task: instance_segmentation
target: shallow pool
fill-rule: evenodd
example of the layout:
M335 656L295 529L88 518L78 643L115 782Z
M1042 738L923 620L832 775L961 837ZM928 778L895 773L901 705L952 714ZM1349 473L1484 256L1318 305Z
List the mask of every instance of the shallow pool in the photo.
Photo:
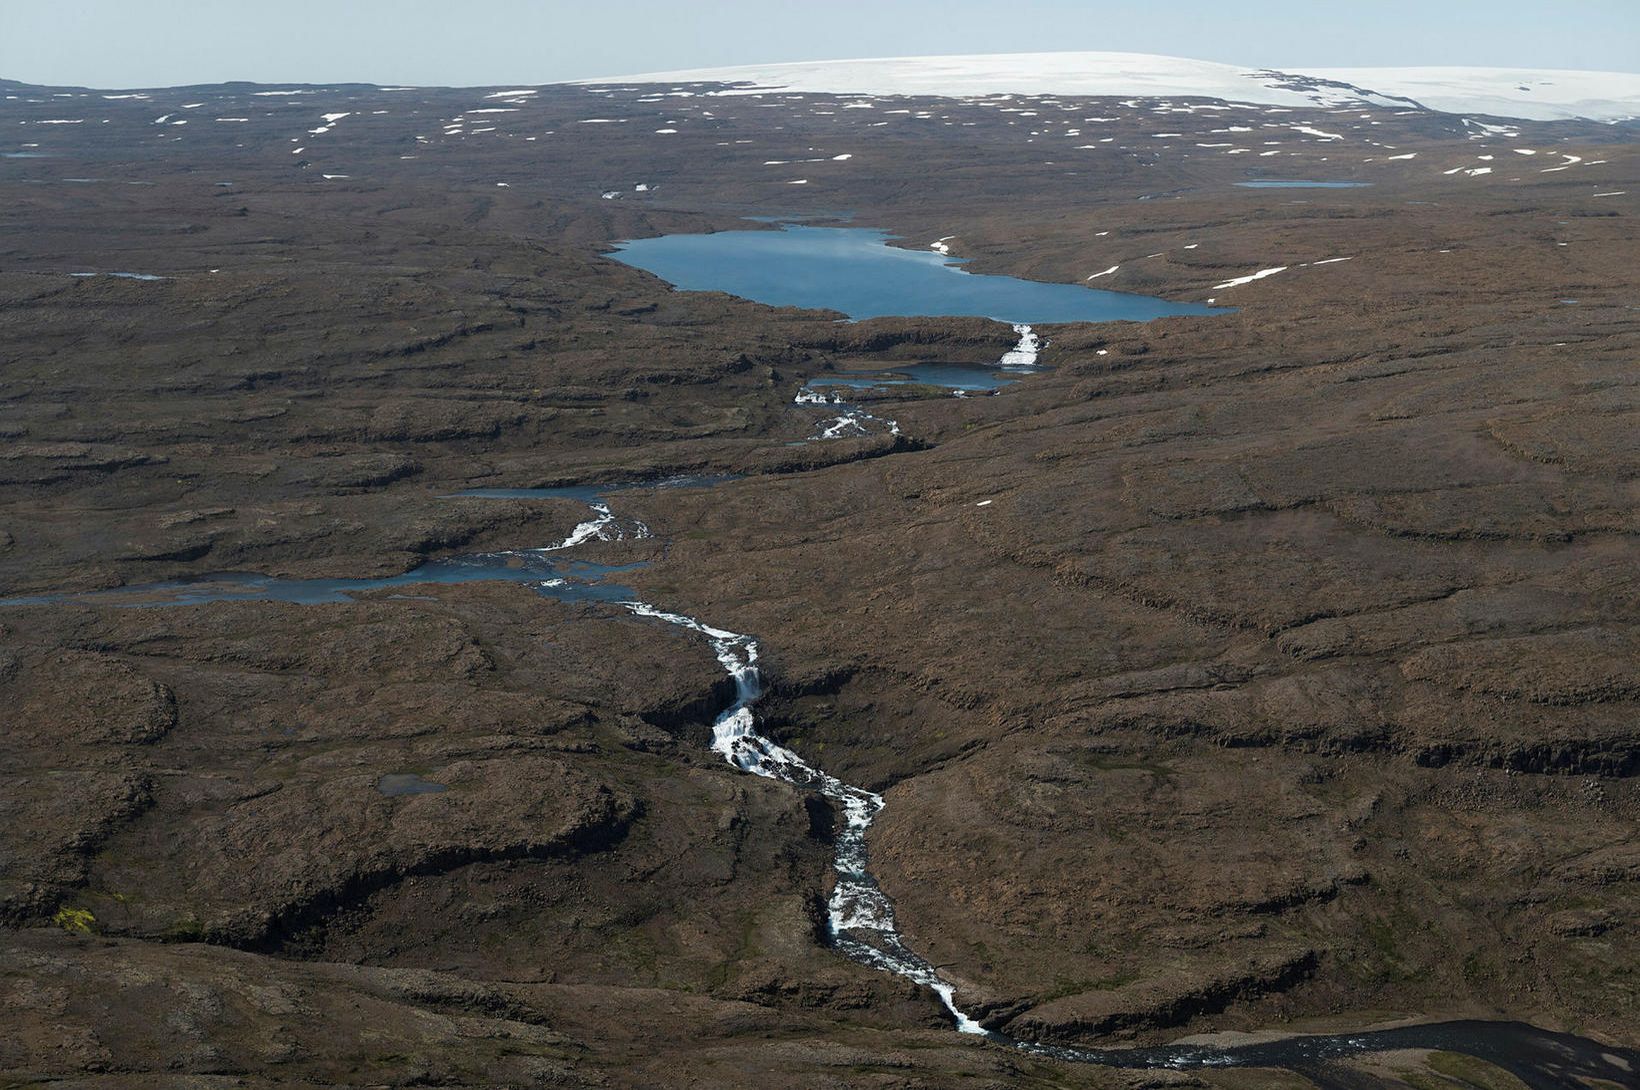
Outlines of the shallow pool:
M836 372L817 376L806 383L806 388L815 389L842 387L854 389L869 389L913 385L935 386L954 391L974 392L996 390L1018 381L1020 375L1037 369L1028 369L1011 375L1000 371L995 364L977 365L926 363L916 364L881 372Z

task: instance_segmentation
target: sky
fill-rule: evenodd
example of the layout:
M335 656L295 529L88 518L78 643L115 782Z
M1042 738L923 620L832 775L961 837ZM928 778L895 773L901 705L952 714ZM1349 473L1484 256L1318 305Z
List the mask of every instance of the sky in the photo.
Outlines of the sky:
M1430 65L1512 66L1640 71L1640 0L1382 0L1350 5L1319 0L746 0L487 0L481 4L446 0L0 0L0 77L34 83L118 88L232 81L454 85L534 84L682 68L859 57L1088 49L1159 53L1259 67Z

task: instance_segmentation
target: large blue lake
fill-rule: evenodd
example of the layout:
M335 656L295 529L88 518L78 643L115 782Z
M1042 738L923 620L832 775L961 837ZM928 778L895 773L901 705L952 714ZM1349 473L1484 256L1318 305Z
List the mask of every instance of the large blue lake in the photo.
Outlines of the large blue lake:
M1000 276L971 274L960 267L962 261L931 252L888 246L891 236L879 230L785 225L779 229L672 235L620 242L613 258L659 276L682 290L724 292L770 305L835 310L855 319L890 316L978 316L1014 323L1041 324L1127 320L1143 321L1166 316L1223 313L1223 309L1144 296Z

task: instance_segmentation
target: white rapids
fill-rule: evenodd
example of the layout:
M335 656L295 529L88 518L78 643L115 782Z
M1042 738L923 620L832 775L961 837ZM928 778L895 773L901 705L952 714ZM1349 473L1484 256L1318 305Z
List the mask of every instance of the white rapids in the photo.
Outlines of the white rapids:
M1030 324L1016 324L1012 327L1020 339L1015 347L1004 354L999 363L1000 367L1006 369L1034 369L1037 365L1038 357L1043 346L1041 339Z
M841 394L829 394L809 388L802 388L794 398L793 404L835 406L839 411L839 415L832 419L821 423L810 441L828 440L837 438L866 436L872 433L871 425L875 423L885 426L889 435L898 436L901 432L898 422L871 414L858 406L845 402Z
M736 700L714 720L711 748L737 769L819 793L839 806L845 821L837 837L833 866L837 877L828 905L828 937L836 947L857 961L908 979L937 993L961 1033L988 1035L987 1031L955 1003L955 986L941 977L931 964L905 946L897 930L893 905L869 872L865 834L885 805L881 795L842 781L810 765L792 751L757 732L754 706L763 693L756 642L749 636L716 628L685 615L665 611L647 603L635 601L621 604L637 616L660 620L701 634L709 640L716 657L735 683Z
M933 966L906 946L897 930L893 905L870 874L865 834L885 805L881 795L847 783L806 763L799 755L758 732L754 706L763 694L756 641L750 636L710 626L694 618L637 600L619 603L636 616L662 621L703 635L735 686L735 699L713 722L711 748L737 769L821 794L839 807L844 822L836 837L833 865L837 877L828 904L827 935L834 946L857 961L913 981L937 994L962 1033L991 1035L955 1003L955 986L941 977ZM562 543L533 550L542 553L567 549L591 540L624 540L625 532L606 501L588 501L593 517L579 524ZM796 398L799 404L841 404L819 393L804 391ZM651 537L648 526L636 521L634 538Z
M628 531L614 515L606 502L593 500L589 505L594 517L577 525L563 541L555 545L539 547L530 551L539 553L559 551L577 546L590 540L613 541L627 540ZM649 527L640 521L633 521L630 537L638 541L652 536Z

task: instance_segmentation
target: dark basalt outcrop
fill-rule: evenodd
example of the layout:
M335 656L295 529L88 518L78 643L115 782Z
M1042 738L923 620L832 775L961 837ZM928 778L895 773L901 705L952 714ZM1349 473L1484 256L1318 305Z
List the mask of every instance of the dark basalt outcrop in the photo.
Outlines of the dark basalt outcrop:
M1204 977L1189 973L1176 980L1163 976L1147 980L1141 985L1129 985L1051 998L1020 1015L1000 1018L997 1028L1023 1039L1063 1044L1087 1043L1126 1029L1178 1026L1201 1016L1219 1013L1234 1003L1247 1003L1269 993L1286 991L1312 976L1319 960L1316 951L1306 950L1263 959L1247 965L1227 966Z

